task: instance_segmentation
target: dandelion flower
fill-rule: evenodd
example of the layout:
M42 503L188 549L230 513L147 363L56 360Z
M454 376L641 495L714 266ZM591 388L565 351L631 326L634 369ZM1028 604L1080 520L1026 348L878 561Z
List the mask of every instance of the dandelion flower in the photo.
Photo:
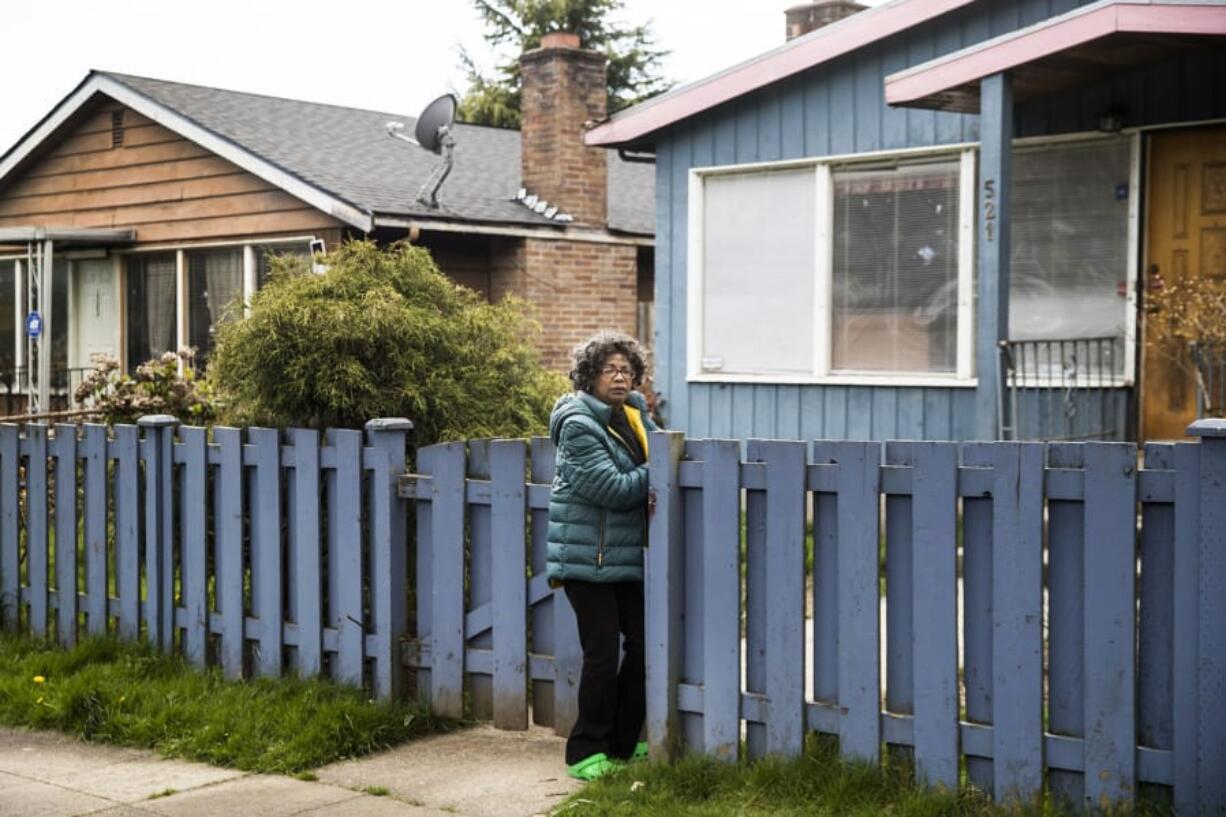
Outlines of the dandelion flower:
M41 675L35 675L32 680L35 684L41 684L45 682L45 677Z

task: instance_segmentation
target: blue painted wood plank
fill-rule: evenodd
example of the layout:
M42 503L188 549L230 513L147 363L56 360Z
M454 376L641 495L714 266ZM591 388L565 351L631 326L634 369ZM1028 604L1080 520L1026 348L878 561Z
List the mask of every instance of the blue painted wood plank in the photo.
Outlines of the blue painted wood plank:
M812 440L821 437L824 429L824 396L821 388L806 387L799 390L800 407L799 412L800 416L799 439Z
M406 630L407 536L405 503L399 496L398 484L405 469L407 438L414 425L405 418L379 418L367 421L364 427L370 455L366 466L373 465L369 483L370 489L371 539L370 544L372 617L375 630L372 682L376 696L385 699L399 698L405 685L401 651Z
M879 105L881 120L881 147L888 150L905 148L909 146L908 119L910 108L886 106L881 98ZM879 84L883 83L884 77L907 68L909 64L906 39L906 35L886 40L881 47Z
M825 397L824 406L825 427L820 439L834 440L848 438L848 387L838 386L822 388Z
M725 115L716 118L712 128L713 144L713 163L717 165L726 165L736 163L736 123L732 117Z
M493 598L492 565L494 559L491 529L491 509L489 505L470 505L468 509L469 540L468 545L468 598L466 613L491 603ZM469 671L466 678L472 717L487 721L493 717L493 692L492 677L484 672ZM467 477L471 479L489 480L490 475L490 440L476 439L468 441ZM474 648L488 650L493 648L493 632L487 631L482 633L466 633L466 649Z
M318 675L322 669L323 599L319 500L320 446L319 432L314 430L292 429L290 434L295 453L294 484L295 499L292 549L295 554L296 579L295 588L297 593L295 614L299 632L297 655L297 669L301 676Z
M179 432L183 466L179 493L181 558L180 564L181 604L185 611L183 639L183 653L188 662L198 667L206 666L208 633L206 527L207 430L199 427L182 427Z
M838 652L839 660L840 750L845 757L874 762L878 759L881 739L880 722L880 616L878 580L879 506L879 470L882 452L880 443L837 442L829 444L832 457L838 462L838 563L840 582L838 605Z
M464 623L465 459L465 444L448 443L433 447L432 493L433 577L430 589L432 601L431 626L431 703L435 711L447 718L463 716Z
M741 385L732 386L732 436L739 439L747 439L754 436L754 393L753 386Z
M850 63L836 63L831 66L827 74L829 87L830 131L830 154L838 155L857 152L856 136L857 100L855 76Z
M18 531L18 510L19 428L16 424L0 423L0 624L6 631L13 632L17 630L19 617L21 582Z
M682 494L678 481L679 464L684 450L684 436L677 432L652 432L649 442L649 470L650 488L657 496L656 509L649 522L649 547L645 555L646 651L647 731L652 757L659 759L671 757L679 748L679 725L676 705L676 691L680 673L682 624L680 620L683 564Z
M767 692L767 611L769 600L766 579L766 536L768 513L767 494L762 490L746 490L745 530L745 546L746 600L745 691L765 696ZM747 752L752 759L764 756L767 750L765 722L746 722ZM747 445L746 462L760 461L759 451L752 445Z
M1198 580L1201 501L1200 482L1202 447L1196 444L1180 444L1175 447L1175 520L1173 566L1173 612L1172 675L1174 704L1172 749L1174 774L1173 801L1180 813L1195 813L1199 795L1198 735L1199 696L1197 647L1199 640L1197 585Z
M928 442L914 445L913 541L914 547L912 598L914 614L914 736L917 777L956 792L959 766L958 745L959 699L957 641L957 494L956 490L957 448L954 444Z
M994 450L993 509L993 701L1009 703L993 708L994 795L997 802L1026 801L1041 789L1043 777L1042 754L1042 560L1043 446L1039 444L999 443Z
M327 537L328 575L331 598L329 624L338 631L338 647L334 673L337 680L359 686L363 678L364 644L364 613L362 599L364 575L361 514L361 458L362 436L357 430L327 429L325 440L336 451L336 467L324 472L328 522ZM419 574L417 596L425 596L428 574ZM427 550L424 539L418 550Z
M929 440L954 440L959 439L953 434L950 408L952 401L952 396L950 390L933 388L923 389L923 422L922 439Z
M869 387L847 387L846 440L864 441L872 439L874 424L873 409L873 389Z
M433 608L434 554L438 546L433 527L433 488L431 479L430 489L424 493L420 491L415 507L417 545L416 562L416 587L417 593L416 640L423 645L433 645ZM434 445L416 450L416 472L422 475L433 475L437 469L439 449ZM416 681L418 701L429 706L433 687L432 667L433 661L432 655L427 667L418 668Z
M254 451L254 500L250 509L252 536L252 607L261 624L256 668L259 675L279 677L282 667L282 634L283 624L282 601L281 481L279 432L275 429L249 428L248 440Z
M490 451L490 471L493 491L491 519L494 540L492 569L494 622L493 717L495 726L502 729L526 729L528 724L527 697L527 583L525 568L528 561L525 537L526 513L525 486L527 451L523 440L499 440L492 443Z
M992 721L993 703L993 566L992 562L993 518L993 499L989 496L975 498L963 497L963 655L966 721L985 725ZM982 791L990 794L994 789L993 760L967 754L968 778ZM983 467L992 465L991 445L967 442L959 447L963 465L970 467Z
M555 629L554 604L567 605L566 599L555 591L531 608L531 642L528 648L529 652L544 655L554 655ZM532 509L530 513L530 540L531 576L544 578L547 570L548 514L547 509ZM534 437L530 444L530 478L534 484L551 485L553 477L555 452L551 441L544 437ZM534 724L552 727L554 720L554 680L537 680L532 683L532 713Z
M216 426L212 431L219 452L218 461L213 477L214 517L215 532L214 545L216 584L216 609L221 631L218 651L222 671L228 679L242 678L245 647L244 625L246 614L244 592L243 492L244 478L242 459L242 431L236 428Z
M116 589L119 601L118 633L121 638L133 640L138 637L140 629L140 588L139 479L139 429L133 425L116 425L114 429L115 441L114 473L115 511Z
M738 163L753 162L760 160L758 149L758 115L757 100L755 96L744 96L734 102L735 108L734 118L736 130L736 159Z
M47 500L48 482L47 476L48 431L46 426L41 424L27 424L26 435L29 454L26 467L27 513L26 526L26 544L27 576L30 598L28 610L28 626L31 634L36 638L46 638L48 622L48 550L49 546L48 533Z
M1095 805L1132 799L1136 789L1135 754L1136 734L1135 707L1136 527L1136 447L1128 443L1086 443L1085 526L1094 533L1085 541L1085 737L1084 750L1086 803Z
M874 45L861 49L852 65L854 73L855 114L854 118L855 136L855 151L860 152L879 150L883 148L882 131L882 118L885 107L884 102L883 77L881 65L881 46Z
M689 413L688 421L684 426L688 434L695 436L705 436L710 433L711 423L711 384L696 384L689 385L688 394Z
M936 111L913 108L907 108L907 144L912 147L929 146L936 142ZM933 33L915 35L908 38L908 47L906 61L907 66L914 66L926 62L936 56L935 49L937 43Z
M774 161L782 158L782 119L783 111L778 86L770 86L758 92L757 126L758 134L758 149L757 153L759 161Z
M914 714L915 681L913 672L914 630L913 560L915 543L912 496L887 495L885 499L886 647L886 710L899 714ZM885 464L893 466L914 466L913 445L906 442L893 442L885 444ZM918 488L918 476L912 482Z
M838 495L834 493L814 493L813 537L814 541L813 570L814 613L812 654L813 658L813 700L831 705L838 704L838 610L839 582L838 563ZM814 445L814 462L821 464L830 463L834 456L831 446L818 443Z
M700 487L682 489L683 546L681 564L684 565L681 596L682 602L680 639L682 648L679 684L702 688L704 681L704 646L703 626L706 606L704 587L706 537L704 527L704 493ZM681 733L684 745L691 751L707 752L704 741L704 714L683 711L680 715ZM701 461L703 449L701 442L687 441L683 456L684 460Z
M795 78L782 84L781 103L782 125L780 159L800 158L805 156L805 134L804 93L807 83L800 79Z
M781 439L803 439L800 430L800 387L793 385L780 385L776 387L775 402L775 410L776 414L774 426L776 431L775 436Z
M824 77L811 77L804 85L804 121L805 155L816 157L827 156L830 152L830 135L829 84Z
M76 643L78 600L77 565L78 561L77 510L77 448L76 425L57 424L51 447L55 463L55 564L57 599L56 623L57 637L61 646L70 647Z
M684 354L684 350L677 350L672 340L674 329L672 325L673 306L672 291L674 280L672 260L673 240L673 196L672 150L668 140L664 139L657 145L654 180L655 185L655 237L653 295L656 318L652 347L657 363L654 383L671 396L678 382L676 373L677 353Z
M1198 711L1198 793L1202 808L1208 811L1226 812L1226 776L1221 771L1226 768L1226 545L1226 502L1222 502L1226 483L1226 432L1212 427L1201 436L1200 484L1200 522L1197 582L1198 614L1197 697Z
M896 420L894 431L896 438L902 440L925 440L924 433L924 390L916 388L897 389Z
M1085 614L1085 508L1083 502L1050 499L1048 503L1048 731L1056 734L1081 737L1085 734L1084 708L1085 670L1084 654ZM1080 771L1050 769L1049 784L1054 796L1074 805L1080 804L1084 796L1084 774ZM1083 469L1084 444L1051 444L1048 448L1048 464L1052 469Z
M1138 673L1137 693L1138 744L1168 750L1172 748L1173 682L1174 598L1175 509L1174 502L1144 502L1141 508L1139 602ZM1175 445L1150 443L1144 449L1145 471L1172 470L1175 466Z
M740 444L730 440L710 440L702 444L703 475L702 508L705 537L702 571L704 605L701 636L703 641L703 746L707 753L724 760L737 760L740 737L740 688L741 665L740 644L741 599L740 576L740 499L739 476Z
M710 402L710 419L709 436L725 439L731 435L733 426L732 419L732 396L735 386L721 383L709 385Z
M872 405L870 434L872 439L881 441L898 438L896 421L898 390L893 388L876 388L870 390Z
M107 426L96 424L84 424L80 451L84 462L83 471L84 486L83 497L85 573L87 626L90 635L99 636L108 633L108 613L107 470L106 450L107 442Z

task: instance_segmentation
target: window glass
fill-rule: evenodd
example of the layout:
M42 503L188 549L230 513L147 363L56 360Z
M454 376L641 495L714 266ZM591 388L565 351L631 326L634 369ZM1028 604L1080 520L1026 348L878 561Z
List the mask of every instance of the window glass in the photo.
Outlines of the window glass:
M1011 340L1037 340L1121 336L1125 332L1130 162L1130 145L1127 137L1016 150L1013 161L1009 335Z
M213 347L216 329L223 321L241 313L242 283L242 249L228 249L203 252L187 253L189 300L188 343L197 350L197 366L203 366Z
M0 377L14 378L13 370L16 364L17 324L16 313L16 261L2 261L0 265Z
M62 258L54 258L52 268L53 275L52 286L52 303L51 314L52 322L50 335L51 347L51 388L60 390L68 388L69 374L67 369L69 324L68 315L68 303L70 280L68 262Z
M126 264L126 297L127 367L130 371L140 364L176 347L176 263L174 254L157 255L135 255L128 258Z
M257 289L261 289L266 283L272 267L271 261L275 256L287 255L307 259L311 258L310 247L308 243L290 243L286 244L277 244L263 245L255 247L257 264L256 275L256 281Z
M945 161L884 167L836 169L833 174L832 363L833 370L944 373L956 372L957 318L959 161Z
M813 369L813 303L815 268L815 174L811 168L799 170L712 176L704 180L703 266L704 282L702 371L719 373L811 373Z

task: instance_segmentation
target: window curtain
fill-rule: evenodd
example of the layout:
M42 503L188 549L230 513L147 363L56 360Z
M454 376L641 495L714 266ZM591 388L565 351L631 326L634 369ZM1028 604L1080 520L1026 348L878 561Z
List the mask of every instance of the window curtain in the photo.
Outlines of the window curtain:
M231 316L230 308L242 295L242 250L224 250L188 254L189 284L189 343L197 349L198 363L203 363L212 349L216 329L224 319Z
M176 350L176 308L175 304L176 284L176 265L173 257L146 259L144 273L144 319L146 334L146 354L148 358L158 357L165 352ZM138 364L145 361L131 361Z

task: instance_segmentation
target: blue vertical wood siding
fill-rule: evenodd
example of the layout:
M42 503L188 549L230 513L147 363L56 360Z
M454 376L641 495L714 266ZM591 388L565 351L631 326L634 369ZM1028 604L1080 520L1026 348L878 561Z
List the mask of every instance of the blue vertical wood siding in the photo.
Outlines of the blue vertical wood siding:
M669 425L696 437L967 440L983 438L986 426L976 427L975 388L802 386L687 382L687 294L688 172L692 168L976 142L979 138L979 116L913 109L891 109L884 104L883 83L889 74L1087 4L1091 0L983 0L688 118L656 134L656 333L655 337L656 387L668 401L664 411ZM1190 53L1157 66L1139 68L1105 82L1016 106L1014 136L1034 136L1097 130L1097 116L1113 103L1124 105L1127 126L1226 118L1226 56L1220 50ZM1132 389L1111 389L1108 418L1126 418ZM1075 394L1079 414L1089 414L1094 395ZM1128 424L1115 421L1112 438L1123 440Z

